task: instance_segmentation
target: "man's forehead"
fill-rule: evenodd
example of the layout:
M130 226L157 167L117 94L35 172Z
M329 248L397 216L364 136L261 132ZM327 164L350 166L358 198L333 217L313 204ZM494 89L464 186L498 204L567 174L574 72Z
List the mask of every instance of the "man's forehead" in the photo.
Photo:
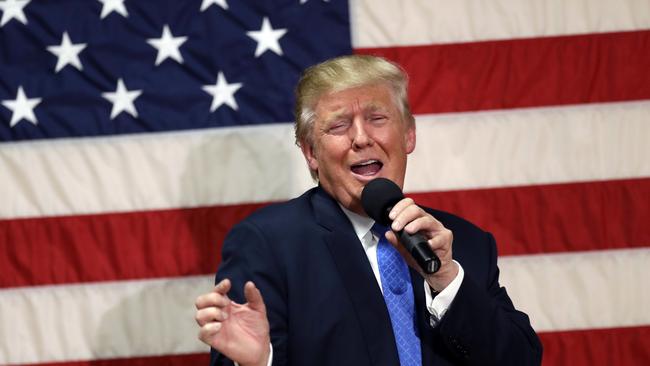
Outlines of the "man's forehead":
M389 88L383 85L371 85L367 86L357 87L328 93L321 96L316 105L316 111L328 114L350 113L357 109L364 111L373 111L390 109L396 107L394 97L393 99Z

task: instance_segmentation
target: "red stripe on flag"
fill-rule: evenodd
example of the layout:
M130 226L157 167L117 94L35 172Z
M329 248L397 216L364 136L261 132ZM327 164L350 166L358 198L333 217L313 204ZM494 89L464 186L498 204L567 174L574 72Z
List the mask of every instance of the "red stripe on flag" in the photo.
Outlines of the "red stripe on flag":
M105 359L81 361L73 361L53 363L40 363L32 365L45 366L175 366L198 365L208 365L210 357L208 350L204 353L196 354L172 355L145 357L133 357L117 359Z
M553 366L558 365L586 366L611 365L650 365L650 326L637 327L604 329L594 329L575 331L540 333L539 335L544 346L543 365Z
M0 278L0 288L8 287L151 278L214 273L220 260L220 247L225 235L233 224L240 221L262 205L258 204L243 204L234 206L213 207L105 214L9 220L0 221L0 233L4 233L0 246L0 264L2 271Z
M410 76L410 86L409 97L415 114L498 109L650 99L650 31L626 32L453 44L383 48L370 48L356 49L355 53L379 55L395 61L403 66Z
M7 287L209 274L214 272L220 259L220 245L229 228L263 204L143 212L11 220L0 221L0 231L6 236L0 242L0 251L7 254L0 257L0 287ZM496 235L501 255L593 250L650 246L650 232L646 229L650 218L650 206L646 203L650 193L650 178L643 179L507 188L411 194L418 203L459 214Z
M637 327L581 330L577 331L551 332L539 334L544 347L543 365L553 366L558 365L586 366L611 365L644 365L650 363L650 326ZM209 352L198 354L172 355L149 357L138 357L119 359L76 361L53 363L38 363L41 366L157 366L207 365L209 361Z
M409 194L417 203L454 213L493 233L497 241L500 255L530 254L642 247L650 246L650 230L646 229L650 218L650 207L647 200L650 195L650 178L637 179L548 185Z

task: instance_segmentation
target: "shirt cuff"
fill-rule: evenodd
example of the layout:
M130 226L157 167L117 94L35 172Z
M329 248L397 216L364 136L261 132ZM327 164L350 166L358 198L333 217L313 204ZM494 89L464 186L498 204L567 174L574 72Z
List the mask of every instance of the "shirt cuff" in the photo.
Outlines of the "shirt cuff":
M273 356L273 350L272 343L270 343L270 350L269 359L267 365L268 366L272 366ZM234 362L234 364L235 366L239 366L240 365L236 362Z
M445 314L453 301L459 289L464 277L464 271L461 265L457 261L453 260L458 266L458 271L457 275L451 283L434 297L433 297L431 288L426 281L424 281L425 297L426 297L425 301L427 309L431 316L430 321L432 327L435 327Z

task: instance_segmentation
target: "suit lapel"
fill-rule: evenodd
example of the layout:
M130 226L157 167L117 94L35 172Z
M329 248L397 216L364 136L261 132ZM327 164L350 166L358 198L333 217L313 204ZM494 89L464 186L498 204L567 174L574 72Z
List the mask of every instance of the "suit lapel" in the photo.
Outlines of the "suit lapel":
M329 231L324 237L346 290L347 294L350 298L367 346L368 355L372 365L378 366L400 364L388 312L382 295L364 251L357 237L351 224L336 202L319 187L313 197L312 202L316 219L319 224Z

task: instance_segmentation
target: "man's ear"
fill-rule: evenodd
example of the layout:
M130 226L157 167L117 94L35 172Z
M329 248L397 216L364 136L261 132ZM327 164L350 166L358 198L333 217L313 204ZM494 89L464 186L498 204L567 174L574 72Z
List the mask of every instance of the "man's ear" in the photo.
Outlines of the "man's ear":
M416 132L415 121L411 122L408 127L405 135L405 139L406 153L409 154L414 151L416 144Z
M300 145L301 150L305 158L310 170L315 171L318 169L318 160L315 153L314 148L310 143L306 141L302 141Z

